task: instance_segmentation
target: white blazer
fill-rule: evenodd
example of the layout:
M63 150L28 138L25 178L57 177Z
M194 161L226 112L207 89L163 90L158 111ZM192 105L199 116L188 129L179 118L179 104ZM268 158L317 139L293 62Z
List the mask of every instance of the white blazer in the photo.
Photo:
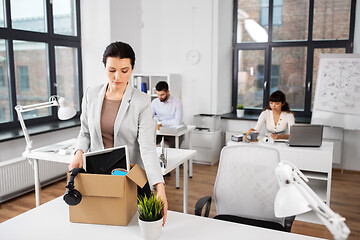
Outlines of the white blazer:
M128 149L130 162L141 166L145 170L150 186L160 182L164 182L159 162L156 151L156 147L154 139L155 130L155 126L152 119L152 113L150 105L151 101L149 96L139 90L132 87L128 84L123 96L121 103L114 125L114 146L128 145ZM108 84L98 86L86 89L82 102L82 112L80 117L81 123L80 131L76 143L76 149L81 149L83 152L100 150L104 148L100 124L102 106Z

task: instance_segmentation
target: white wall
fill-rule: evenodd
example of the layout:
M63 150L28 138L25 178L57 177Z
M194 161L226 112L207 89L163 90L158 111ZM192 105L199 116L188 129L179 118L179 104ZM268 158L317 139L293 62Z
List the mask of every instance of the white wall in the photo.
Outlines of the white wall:
M141 18L142 10L141 4L141 0L131 0L131 4L129 4L129 0L110 0L110 41L120 41L125 42L131 45L135 52L137 58L135 62L135 69L140 72L141 68L141 62L138 57L142 55L141 48L141 30L143 26L143 22Z
M110 0L86 0L81 2L81 21L82 53L83 75L83 87L84 91L88 87L103 83L107 81L104 71L104 67L102 63L102 56L106 46L110 43L110 34L111 30L110 19Z
M222 113L230 111L231 103L231 94L225 95L222 91L231 88L231 67L232 61L231 54L232 18L232 0L223 1L213 0L154 0L150 1L144 0L142 4L142 20L144 24L141 35L142 43L141 67L143 72L160 72L179 73L181 77L181 95L184 112L183 121L191 124L193 115L201 113ZM186 61L186 54L191 48L200 51L200 60L198 64L193 65Z

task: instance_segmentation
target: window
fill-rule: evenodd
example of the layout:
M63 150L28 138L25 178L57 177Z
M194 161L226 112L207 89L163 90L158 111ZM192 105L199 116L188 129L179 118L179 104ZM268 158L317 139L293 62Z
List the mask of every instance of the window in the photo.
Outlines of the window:
M5 23L4 19L5 21L4 14L4 0L0 0L0 27L5 27Z
M4 113L0 123L0 130L19 127L17 116L14 107L18 105L26 105L47 102L50 96L55 95L65 97L68 101L73 103L77 110L80 111L80 101L82 97L81 50L80 25L80 0L0 0L0 93L2 97L0 101L0 107ZM22 118L27 119L26 125L38 124L57 120L56 109L44 108L24 113Z
M4 108L0 108L0 123L7 121L6 120L6 112Z
M29 78L28 67L26 66L20 66L16 67L18 68L19 88L21 90L29 90Z
M235 4L236 9L234 17L234 34L236 38L234 45L234 54L233 109L239 104L243 104L247 114L259 114L263 108L269 106L268 95L277 90L281 90L286 94L291 110L295 112L295 116L310 119L316 82L319 53L351 53L354 35L355 13L355 0L305 0L301 1L285 0L237 0Z
M282 21L282 4L283 0L274 0L273 11L273 24L274 26L279 25L281 25ZM263 26L268 26L269 10L269 1L267 0L261 0L260 19L260 24Z
M4 70L3 66L0 66L0 88L4 88L5 86L5 81Z

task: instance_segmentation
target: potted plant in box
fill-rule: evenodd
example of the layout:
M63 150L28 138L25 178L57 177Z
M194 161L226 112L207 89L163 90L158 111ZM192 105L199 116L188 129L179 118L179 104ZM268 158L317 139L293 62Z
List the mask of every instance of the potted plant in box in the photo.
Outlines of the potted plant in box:
M164 203L152 193L148 199L146 196L138 196L138 206L139 220L138 220L142 237L147 240L152 240L159 239L161 235L162 229L163 215Z
M238 104L236 108L237 113L237 117L240 118L244 116L244 105L240 104Z

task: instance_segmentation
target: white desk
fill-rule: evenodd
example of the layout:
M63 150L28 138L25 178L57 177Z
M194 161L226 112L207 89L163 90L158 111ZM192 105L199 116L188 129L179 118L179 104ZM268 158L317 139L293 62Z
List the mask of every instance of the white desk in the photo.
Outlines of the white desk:
M319 197L330 206L331 179L332 175L333 147L333 142L322 141L322 147L290 147L285 143L280 142L276 143L253 142L249 143L228 141L226 145L251 144L256 144L277 149L280 154L280 160L291 162L301 170L309 180L308 184ZM311 213L297 216L296 220L322 224L318 217Z
M183 178L184 182L183 191L183 212L187 214L188 198L188 163L196 153L196 150L175 149L173 148L166 148L165 151L165 155L167 158L167 167L164 169L162 169L163 173L163 175L165 175L170 172L175 168L179 168L179 165L183 164L183 174L184 174ZM159 155L160 157L161 149L162 148L157 148L158 157Z
M53 150L57 150L62 147L66 149L70 147L75 143L76 139L74 138L51 145L32 150L32 151L28 153L24 152L22 156L26 158L30 161L33 161L34 176L35 184L35 190L36 206L40 206L40 190L41 192L39 173L39 166L38 161L41 160L56 162L65 163L69 164L71 160L71 151L66 154L59 154L59 152Z
M57 149L63 147L71 147L75 143L76 139L70 139L68 140L51 145L36 149L35 149L29 153L24 153L23 156L28 159L33 161L35 184L35 189L36 207L40 206L40 196L41 190L39 174L39 168L38 161L41 160L56 162L64 163L69 164L72 156L71 151L67 155L63 155L51 150ZM167 152L168 164L166 169L163 169L163 176L175 168L178 168L179 165L184 164L184 184L183 195L184 197L183 202L184 206L183 210L186 214L187 210L188 196L188 161L196 154L196 150L191 150L175 149L167 148L166 150ZM157 148L158 156L160 156L161 149Z
M175 133L169 133L161 132L161 130L158 130L156 131L156 135L161 136L170 136L175 137L175 148L179 149L180 148L180 144L179 140L180 136L184 135L191 132L192 131L196 128L194 125L187 125L187 128L182 130ZM179 188L179 183L180 179L179 174L179 167L177 167L176 170L176 188ZM192 159L190 159L189 162L189 176L192 177ZM189 148L191 149L192 144L191 139L191 134L189 134Z
M18 216L4 222L0 224L0 238L5 240L17 240L28 239L45 240L84 239L88 240L111 239L141 239L140 230L137 221L137 213L127 226L117 226L74 223L69 222L69 211L68 206L60 197L36 208L32 209ZM192 215L168 211L167 221L162 233L161 239L181 240L188 239L260 239L293 240L314 240L319 238L310 237L297 234L282 232L239 224L208 218Z

